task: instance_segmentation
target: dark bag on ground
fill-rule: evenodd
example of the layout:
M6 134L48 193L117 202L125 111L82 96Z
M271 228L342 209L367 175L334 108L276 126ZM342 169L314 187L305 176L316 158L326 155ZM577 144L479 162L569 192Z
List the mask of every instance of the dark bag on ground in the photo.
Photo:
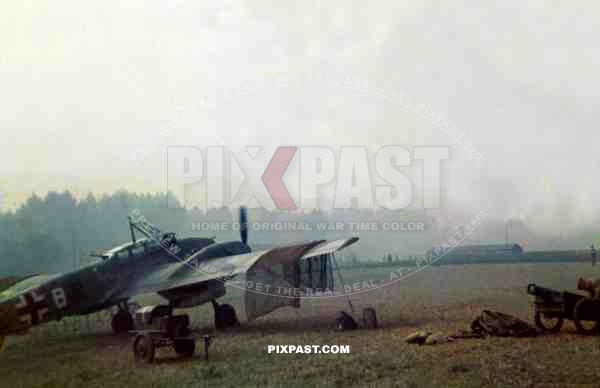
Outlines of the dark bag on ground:
M536 336L538 334L537 329L528 323L518 318L503 313L487 310L483 310L482 314L475 319L470 326L473 333L483 335L495 336L528 337Z

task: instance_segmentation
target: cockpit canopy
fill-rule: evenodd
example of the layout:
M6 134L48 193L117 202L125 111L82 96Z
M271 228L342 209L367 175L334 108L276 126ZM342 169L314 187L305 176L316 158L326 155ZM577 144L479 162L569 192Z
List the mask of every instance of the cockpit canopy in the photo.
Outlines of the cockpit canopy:
M160 249L162 244L168 241L168 245L175 244L176 242L176 238L174 233L166 233L154 238L146 238L138 240L135 243L131 242L115 247L103 253L101 256L104 260L121 259L125 259L133 255L133 257L151 253Z
M251 252L251 248L242 242L238 241L231 241L225 242L212 244L202 249L188 260L197 260L201 261L220 257L224 257L249 253Z

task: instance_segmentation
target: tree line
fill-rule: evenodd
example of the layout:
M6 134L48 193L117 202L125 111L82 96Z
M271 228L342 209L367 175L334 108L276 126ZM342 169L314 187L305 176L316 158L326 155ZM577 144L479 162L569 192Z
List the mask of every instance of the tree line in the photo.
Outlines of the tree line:
M89 253L110 248L128 241L130 237L127 215L136 209L149 221L164 231L176 232L184 236L214 237L218 241L239 240L239 231L233 227L238 218L236 209L226 208L205 210L196 208L184 209L172 194L162 193L138 194L122 190L97 197L89 193L86 198L77 198L70 192L50 192L43 197L33 194L16 210L0 213L0 276L20 276L37 273L52 273L69 271L80 267L93 259ZM421 256L441 241L440 237L451 235L457 226L437 223L422 212L405 209L397 212L348 209L291 212L261 209L249 209L249 245L255 250L297 241L346 238L357 235L361 240L338 256L338 262L349 265L364 263L395 263L407 258ZM587 249L598 237L595 225L583 225L570 232L567 240L557 240L555 236L536 233L524 222L512 222L511 242L521 243L527 254L514 260L521 260L533 251ZM506 229L504 220L490 217L461 245L503 242ZM425 230L383 230L381 225L398 222L419 222L425 224ZM350 228L356 222L380 225L379 229L371 230ZM557 253L538 255L534 257L535 261L557 260ZM305 227L294 230L277 230L275 226L286 226L289 222ZM336 226L341 223L344 227L321 230L317 225L324 222ZM228 228L204 229L204 225L217 226L224 222ZM264 222L268 229L261 227ZM568 255L561 254L562 260Z
M36 273L49 273L62 272L77 268L91 252L110 247L126 241L129 235L127 213L137 208L145 212L150 217L160 215L161 221L167 226L178 223L183 211L171 208L169 212L159 211L166 208L167 194L146 194L142 195L121 191L97 198L91 194L81 200L77 200L71 193L67 192L50 192L43 198L34 194L15 211L0 213L0 276L18 276Z

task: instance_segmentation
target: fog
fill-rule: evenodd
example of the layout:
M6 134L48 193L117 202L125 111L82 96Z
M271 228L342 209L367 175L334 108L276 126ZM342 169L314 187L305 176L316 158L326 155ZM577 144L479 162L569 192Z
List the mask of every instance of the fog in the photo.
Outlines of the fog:
M138 193L167 191L167 146L223 146L228 151L243 152L245 146L260 146L268 153L283 145L329 147L339 156L341 146L366 146L371 159L379 147L398 144L410 150L419 145L448 146L451 157L442 167L442 203L437 217L452 226L484 210L502 242L505 224L508 219L525 226L537 245L582 246L598 240L600 186L595 176L599 162L594 150L600 146L597 130L600 78L597 69L600 62L599 33L592 28L600 23L597 2L579 2L575 5L509 1L498 4L474 2L407 2L307 1L292 5L263 1L192 2L174 1L132 1L93 6L79 1L42 1L11 3L0 24L0 131L0 184L4 210L15 210L33 193L68 190L81 199L89 192L99 195L123 189ZM415 108L420 104L449 120L484 158L479 164L457 140ZM422 208L422 167L416 162L404 171L413 183L414 208ZM136 159L131 158L158 129L181 117L187 117ZM294 198L298 195L293 161L284 180ZM218 96L228 90L236 96L210 107L204 104L209 96ZM339 84L307 81L307 75L337 77ZM394 92L404 94L404 106L385 97ZM346 80L368 82L370 88L348 87ZM302 82L277 82L297 74ZM200 182L196 195L205 192L206 182ZM257 87L262 80L274 87Z

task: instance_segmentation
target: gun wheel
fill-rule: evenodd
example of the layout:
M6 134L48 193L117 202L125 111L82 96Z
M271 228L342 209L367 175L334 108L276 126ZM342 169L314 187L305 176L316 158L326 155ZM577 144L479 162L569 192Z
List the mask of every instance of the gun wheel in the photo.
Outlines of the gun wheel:
M563 317L553 317L555 318L548 317L542 312L535 310L535 323L537 327L545 331L554 333L559 332L563 324Z
M600 322L595 321L591 320L586 320L582 319L585 309L591 309L594 302L588 298L583 298L576 303L574 307L573 318L574 324L578 332L578 333L586 335L593 335L598 333L600 326Z

